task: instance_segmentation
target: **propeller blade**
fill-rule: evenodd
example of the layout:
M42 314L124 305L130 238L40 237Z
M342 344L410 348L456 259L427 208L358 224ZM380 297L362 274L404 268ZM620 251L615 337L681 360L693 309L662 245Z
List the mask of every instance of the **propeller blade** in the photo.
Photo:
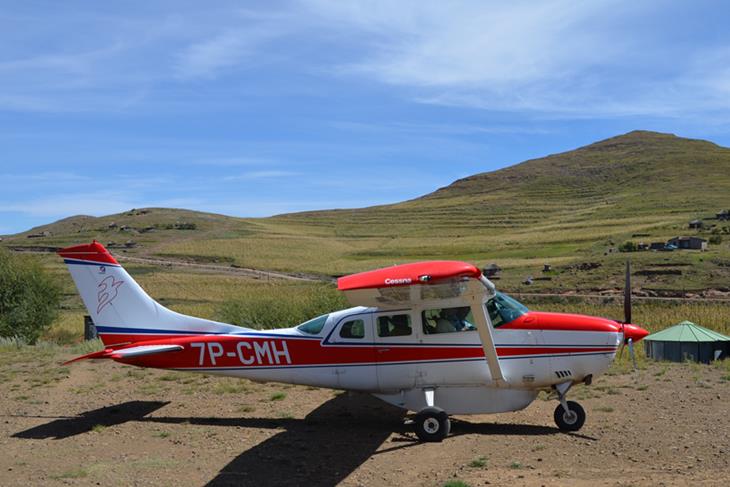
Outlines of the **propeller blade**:
M631 280L630 273L631 275L630 261L627 259L626 264L625 280L624 295L624 323L631 323L632 318L631 311Z

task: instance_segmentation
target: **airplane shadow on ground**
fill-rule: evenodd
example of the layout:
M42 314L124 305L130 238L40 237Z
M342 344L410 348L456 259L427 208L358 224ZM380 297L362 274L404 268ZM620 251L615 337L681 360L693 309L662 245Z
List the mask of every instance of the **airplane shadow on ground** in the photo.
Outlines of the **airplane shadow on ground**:
M226 465L206 486L213 487L240 485L315 485L334 486L343 480L374 455L387 453L419 444L410 427L404 424L405 411L389 405L369 395L342 393L324 403L309 413L304 419L190 417L146 416L168 404L160 401L132 401L90 411L74 417L62 418L16 433L12 437L29 439L66 438L91 431L96 425L110 426L132 421L177 424L185 423L210 426L271 429L283 430L240 454ZM476 423L454 419L452 423L451 437L469 434L484 435L544 435L561 434L557 428L537 425L494 423ZM378 450L393 433L392 446ZM589 441L595 438L573 433Z
M99 425L107 427L125 423L131 421L139 421L145 416L169 404L169 402L157 401L130 401L119 404L85 412L77 416L67 417L59 417L50 422L11 435L15 438L38 439L62 439L89 432L95 427Z
M211 426L235 426L251 428L284 429L278 433L240 454L226 465L206 486L210 487L252 485L312 485L335 486L371 457L393 432L404 433L407 429L403 422L404 411L389 405L369 395L343 393L317 407L303 419L239 418L230 419L181 417L152 417L143 419L150 422L203 424ZM404 436L403 441L415 444L415 437L409 439Z

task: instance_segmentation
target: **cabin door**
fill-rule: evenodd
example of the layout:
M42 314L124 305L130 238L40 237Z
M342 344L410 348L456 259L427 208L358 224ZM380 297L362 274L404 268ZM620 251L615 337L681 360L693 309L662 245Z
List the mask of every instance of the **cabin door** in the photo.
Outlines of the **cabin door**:
M374 318L375 350L377 365L377 377L380 390L386 392L394 392L411 389L415 387L418 370L418 362L422 349L417 342L415 331L416 321L410 311L395 311L376 314Z
M347 316L338 322L331 336L330 341L333 346L328 350L337 354L335 361L339 364L335 369L338 387L345 389L365 391L369 392L378 390L378 384L376 372L376 366L372 344L374 334L372 313Z

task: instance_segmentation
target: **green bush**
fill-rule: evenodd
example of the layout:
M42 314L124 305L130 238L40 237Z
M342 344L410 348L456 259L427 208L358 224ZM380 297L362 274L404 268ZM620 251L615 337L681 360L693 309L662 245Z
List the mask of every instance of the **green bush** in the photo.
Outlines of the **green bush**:
M632 241L626 241L617 248L621 252L633 252L637 250L637 245Z
M709 239L709 243L714 245L718 245L722 243L722 236L720 235L712 235Z
M245 327L260 329L269 329L293 326L320 315L348 307L343 295L331 284L291 283L286 285L280 284L258 286L254 291L242 296L223 302L218 311L218 318L222 321Z
M50 274L44 270L38 262L28 257L12 254L4 249L0 249L0 336L20 338L30 344L34 344L45 329L49 327L57 315L60 299L60 286Z

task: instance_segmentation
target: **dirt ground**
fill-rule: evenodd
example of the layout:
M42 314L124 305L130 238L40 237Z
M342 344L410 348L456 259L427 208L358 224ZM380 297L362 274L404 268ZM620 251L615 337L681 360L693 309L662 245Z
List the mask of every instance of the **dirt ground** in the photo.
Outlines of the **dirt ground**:
M650 364L643 370L600 377L590 387L578 386L570 394L588 411L586 426L576 434L558 433L551 418L557 401L540 398L523 412L453 418L451 436L441 443L418 444L399 410L366 395L278 384L258 384L247 381L124 367L108 361L79 363L63 368L58 362L71 356L61 352L39 354L28 351L0 352L0 486L72 485L348 485L440 486L454 479L474 485L730 485L730 376L726 367L679 364Z

